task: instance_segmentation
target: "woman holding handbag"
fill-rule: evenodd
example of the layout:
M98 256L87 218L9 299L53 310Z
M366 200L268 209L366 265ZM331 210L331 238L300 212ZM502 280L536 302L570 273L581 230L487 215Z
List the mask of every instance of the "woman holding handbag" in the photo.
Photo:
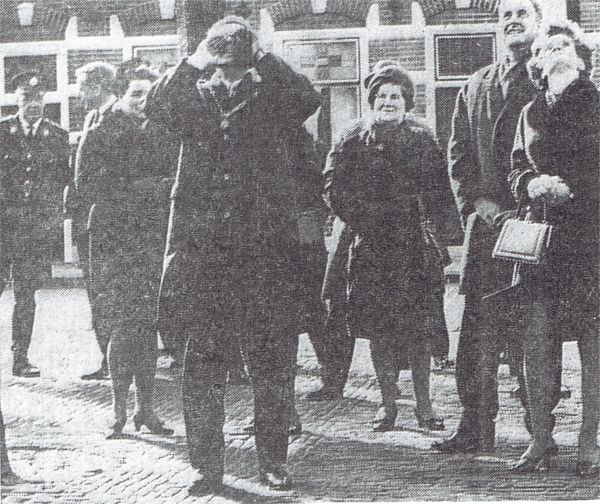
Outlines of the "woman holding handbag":
M327 178L326 199L332 211L352 229L354 237L350 250L348 277L348 322L352 336L370 339L372 359L381 390L382 404L373 423L373 431L380 432L392 430L397 416L396 396L397 392L396 382L403 352L407 352L411 367L416 400L415 414L420 427L432 430L444 429L443 420L434 414L429 394L431 351L437 344L428 324L439 316L442 310L436 310L436 303L442 302L439 293L443 286L442 254L447 250L436 250L437 260L431 266L431 249L434 245L432 219L439 215L438 205L444 192L449 190L444 159L436 140L428 128L406 113L414 106L414 86L410 75L394 62L384 61L377 64L365 80L371 112L370 116L357 122L331 150L325 172Z
M525 453L512 466L513 472L547 471L551 458L559 451L551 433L555 423L552 412L557 403L560 390L561 345L564 339L578 339L582 369L583 420L579 438L577 471L580 476L598 475L600 468L600 449L597 443L600 406L600 366L598 329L599 233L599 145L600 103L598 90L589 79L591 67L591 51L582 41L583 34L576 24L566 21L544 26L532 49L534 56L529 65L530 77L540 88L538 96L523 109L517 130L513 153L513 171L509 177L515 197L530 206L533 215L547 220L554 228L544 264L520 268L526 294L522 313L525 324L524 347L524 362L528 404L531 416L532 441Z

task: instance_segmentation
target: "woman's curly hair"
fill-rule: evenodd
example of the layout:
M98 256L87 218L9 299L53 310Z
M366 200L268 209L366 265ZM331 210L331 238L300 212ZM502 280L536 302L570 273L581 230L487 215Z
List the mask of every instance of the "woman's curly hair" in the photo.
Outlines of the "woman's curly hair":
M583 63L585 68L581 72L581 77L588 78L591 76L593 68L593 49L587 44L585 34L578 24L567 19L556 19L542 23L539 34L532 45L532 57L528 64L528 71L530 79L541 89L547 89L547 80L543 75L542 65L539 55L542 48L547 39L555 35L565 35L573 40L576 53Z
M130 83L133 80L148 80L152 82L158 78L159 74L148 62L141 59L134 58L121 63L117 69L114 89L116 96L122 96L126 93Z

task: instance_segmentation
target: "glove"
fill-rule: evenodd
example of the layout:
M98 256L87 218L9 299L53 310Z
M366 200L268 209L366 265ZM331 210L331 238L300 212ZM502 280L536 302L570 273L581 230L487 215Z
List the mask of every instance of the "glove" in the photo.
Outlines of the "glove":
M494 225L496 228L501 229L506 221L509 219L518 217L517 216L517 211L515 210L509 210L498 213L494 218Z
M495 218L501 211L500 206L493 201L489 199L484 197L480 197L474 202L475 209L478 215L490 226L495 227Z

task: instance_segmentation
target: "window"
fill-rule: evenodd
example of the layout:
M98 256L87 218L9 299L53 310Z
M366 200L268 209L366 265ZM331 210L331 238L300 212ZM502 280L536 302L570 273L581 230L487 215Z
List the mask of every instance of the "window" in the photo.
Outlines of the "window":
M436 132L441 145L445 148L449 139L451 119L454 107L455 98L460 88L469 76L482 67L492 64L495 60L496 52L495 35L491 33L475 33L473 34L438 34L433 36L435 61L433 86L434 88Z
M435 121L436 131L441 147L445 151L451 132L451 122L457 94L469 76L479 69L494 62L496 55L495 33L491 33L493 26L486 26L485 31L490 30L489 34L475 31L471 33L459 33L446 29L444 33L432 33L428 43L434 55L434 65L426 70L429 72L428 87L429 98L435 103L430 120ZM463 238L459 220L453 201L450 200L444 203L443 216L444 225L442 231L449 243L459 245ZM473 30L482 29L474 26Z
M448 80L465 79L478 69L493 63L495 55L495 38L493 34L485 34L481 35L436 35L435 40L436 80Z
M178 61L179 55L177 46L155 46L147 47L149 46L141 47L133 47L133 58L138 58L149 63L153 67L162 73L166 69L175 65Z
M330 40L289 41L284 44L284 58L310 79L323 96L323 106L317 121L306 126L317 128L319 138L328 144L336 140L349 123L360 115L360 62L358 40Z

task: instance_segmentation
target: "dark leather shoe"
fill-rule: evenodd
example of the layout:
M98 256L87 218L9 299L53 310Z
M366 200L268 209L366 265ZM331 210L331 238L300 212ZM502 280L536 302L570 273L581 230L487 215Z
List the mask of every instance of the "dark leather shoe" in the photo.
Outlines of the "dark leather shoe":
M548 447L540 456L523 456L519 459L511 464L509 468L511 472L521 474L536 472L546 472L550 469L551 459L558 454L558 447L555 445Z
M25 361L26 362L18 362L14 364L12 371L14 376L25 378L35 378L40 377L40 370L36 367L31 365L29 362Z
M109 371L105 368L100 368L100 369L92 373L81 376L82 381L83 380L106 380L110 379Z
M152 413L147 415L139 411L134 414L133 419L134 425L136 432L139 432L142 426L146 426L146 427L151 433L160 435L169 436L174 434L174 430L170 428L165 427L158 417Z
M222 478L209 479L203 477L192 484L188 489L188 494L191 496L195 496L199 497L209 495L213 495L218 494L222 492L223 488Z
M116 421L111 427L109 432L107 433L106 438L108 440L122 439L125 437L123 433L123 429L127 421L120 420L122 421Z
M333 387L323 386L323 387L314 391L308 393L306 397L307 401L327 401L338 400L343 398L343 390Z
M393 430L395 423L397 415L397 409L391 407L381 406L378 411L373 421L372 427L374 432L387 432Z
M443 418L433 416L429 418L425 418L419 414L415 408L414 413L417 419L419 427L425 429L432 431L441 431L445 429L444 420Z
M286 470L281 467L275 467L271 468L261 468L259 474L259 479L261 483L268 485L271 490L280 491L286 491L291 489L292 485L292 481Z
M439 452L448 454L461 453L471 453L479 450L479 442L478 438L471 435L468 435L458 431L449 438L440 441L434 442L431 446L432 449Z
M589 461L579 461L576 465L576 472L575 470L577 476L583 478L589 478L596 477L600 476L600 463Z

